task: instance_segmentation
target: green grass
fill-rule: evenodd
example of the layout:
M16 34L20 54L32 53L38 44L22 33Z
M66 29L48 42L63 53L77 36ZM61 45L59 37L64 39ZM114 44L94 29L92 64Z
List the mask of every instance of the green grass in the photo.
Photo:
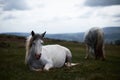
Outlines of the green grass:
M75 62L80 63L80 64L74 67L68 68L64 67L60 68L52 69L48 72L42 71L43 72L38 72L30 71L27 66L26 67L24 63L25 51L25 40L21 41L17 41L10 39L10 41L8 40L2 40L4 39L0 40L0 80L120 80L120 46L110 45L106 45L105 49L106 53L106 59L105 61L90 59L86 60L84 59L85 53L85 48L84 44L77 43L75 42L71 42L52 40L47 40L46 39L45 44L60 44L67 47L72 51L73 57L73 62Z

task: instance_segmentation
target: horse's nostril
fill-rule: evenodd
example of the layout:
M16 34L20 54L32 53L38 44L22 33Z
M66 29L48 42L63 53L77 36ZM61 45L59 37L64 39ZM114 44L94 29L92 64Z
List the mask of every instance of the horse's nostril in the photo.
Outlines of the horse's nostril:
M41 55L42 54L35 54L35 56L37 60L40 59Z

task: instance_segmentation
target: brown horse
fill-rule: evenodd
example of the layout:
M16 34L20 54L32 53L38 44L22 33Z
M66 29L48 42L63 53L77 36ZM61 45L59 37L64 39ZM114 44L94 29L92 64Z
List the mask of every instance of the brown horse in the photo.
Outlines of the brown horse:
M105 55L104 50L104 35L103 30L97 27L93 27L95 28L91 28L88 32L86 32L84 37L84 41L86 45L86 54L85 58L86 60L89 56L91 54L96 57L94 58L96 59L100 59L105 60L105 56L104 53Z

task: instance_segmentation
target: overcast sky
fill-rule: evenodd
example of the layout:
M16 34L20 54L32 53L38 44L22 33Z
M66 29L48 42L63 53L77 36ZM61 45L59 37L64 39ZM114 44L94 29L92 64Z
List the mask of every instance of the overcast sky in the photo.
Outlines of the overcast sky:
M120 0L0 0L0 33L3 32L31 32L31 30L34 30L36 32L43 33L41 32L47 31L47 33L70 33L83 32L92 27L103 27L116 26L120 26Z

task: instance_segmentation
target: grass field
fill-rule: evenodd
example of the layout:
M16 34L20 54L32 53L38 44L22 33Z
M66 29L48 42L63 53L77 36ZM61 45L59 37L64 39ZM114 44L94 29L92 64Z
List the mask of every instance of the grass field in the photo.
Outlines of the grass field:
M75 62L80 63L80 64L74 67L68 68L64 67L57 69L52 69L48 72L43 71L41 72L36 72L30 71L24 63L25 51L25 39L20 37L18 37L12 36L14 37L2 35L0 37L0 80L120 80L120 46L110 45L106 45L105 49L106 53L106 60L104 61L97 60L91 59L86 60L84 59L85 53L85 48L84 44L82 44L75 42L70 42L54 40L47 40L46 39L45 44L60 44L69 48L72 52L73 58L73 62Z

